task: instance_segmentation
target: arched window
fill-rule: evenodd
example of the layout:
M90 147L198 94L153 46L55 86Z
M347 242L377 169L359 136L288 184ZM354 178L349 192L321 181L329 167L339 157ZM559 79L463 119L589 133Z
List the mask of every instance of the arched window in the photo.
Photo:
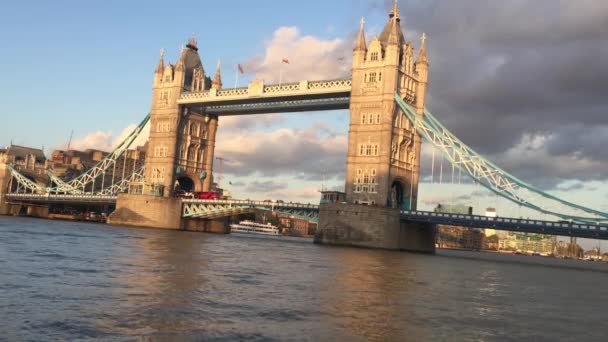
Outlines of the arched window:
M376 114L376 124L379 124L380 122L380 114Z
M382 81L382 74L383 73L379 72L378 77L378 81Z
M362 114L361 119L361 124L365 124L366 122L366 115L364 114Z
M376 145L378 144L374 145L374 155L377 156L378 154L378 145Z

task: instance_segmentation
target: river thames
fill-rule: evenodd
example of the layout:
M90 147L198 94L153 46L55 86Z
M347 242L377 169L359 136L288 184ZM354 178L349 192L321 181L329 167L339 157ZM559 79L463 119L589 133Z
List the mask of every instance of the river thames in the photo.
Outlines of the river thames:
M608 334L608 264L604 263L470 252L440 251L436 256L417 254L318 246L313 244L186 232L124 228L93 224L6 217L0 219L0 341L98 339L111 341L132 340L280 340L485 341L607 341Z

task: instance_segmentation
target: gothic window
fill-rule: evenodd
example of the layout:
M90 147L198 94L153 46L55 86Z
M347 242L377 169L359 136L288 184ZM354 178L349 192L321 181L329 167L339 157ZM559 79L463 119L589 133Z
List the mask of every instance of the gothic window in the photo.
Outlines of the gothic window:
M369 175L365 174L367 175L364 175L363 180L364 180L363 183L368 184L369 182Z
M367 156L371 155L372 151L372 145L370 144L369 143L366 147L366 154Z
M359 155L364 155L365 149L365 145L360 145L360 148Z
M374 145L374 155L377 156L378 154L378 145Z
M360 175L362 174L362 169L358 169L357 174Z
M364 83L366 83L368 78L367 75L367 73L365 73L364 76Z
M379 124L380 122L380 114L376 114L376 124Z
M366 122L366 115L364 114L362 114L361 119L361 124L365 124Z
M368 118L368 124L372 124L373 122L373 116L371 113Z
M371 175L374 176L376 175L376 169L372 169L371 171Z
M169 123L168 121L158 121L157 124L157 132L162 132L160 133L166 132L170 132Z
M358 185L356 185L355 190L356 193L360 192L360 186Z
M379 53L377 52L372 52L371 55L371 61L377 61L379 56Z
M378 74L378 81L382 81L382 74L380 71Z
M376 72L371 72L369 76L369 82L376 82Z

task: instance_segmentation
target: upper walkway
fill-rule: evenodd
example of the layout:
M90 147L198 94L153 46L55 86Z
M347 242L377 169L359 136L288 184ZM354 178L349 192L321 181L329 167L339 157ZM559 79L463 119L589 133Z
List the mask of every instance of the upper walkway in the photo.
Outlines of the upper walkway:
M337 79L336 80L304 81L293 83L289 83L266 85L261 81L255 80L246 87L221 89L211 89L199 92L186 92L181 94L178 103L197 110L203 107L206 113L222 115L249 114L255 114L277 112L292 112L343 109L349 109L352 79Z

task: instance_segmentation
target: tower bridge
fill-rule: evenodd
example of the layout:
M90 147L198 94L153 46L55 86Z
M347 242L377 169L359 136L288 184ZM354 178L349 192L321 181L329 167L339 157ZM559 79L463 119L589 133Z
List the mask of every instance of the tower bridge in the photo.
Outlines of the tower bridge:
M608 214L578 205L554 196L518 179L475 152L443 126L425 106L429 67L426 48L426 35L422 35L418 52L402 33L400 14L395 4L380 35L366 40L363 19L354 45L351 77L332 80L303 80L295 83L267 84L262 80L254 80L245 87L224 89L219 62L213 77L204 70L196 39L192 37L181 51L176 64L165 63L163 49L154 73L151 111L133 133L95 167L70 182L51 177L52 184L40 184L24 176L13 166L0 162L0 213L11 201L22 203L111 203L117 206L109 219L111 223L170 229L197 228L200 222L213 222L224 217L253 210L279 210L292 215L319 221L318 242L323 243L424 251L434 251L434 225L455 222L477 227L485 225L506 230L548 232L577 236L608 238L604 223L608 221ZM221 116L328 110L349 109L350 115L345 185L346 203L323 204L318 206L294 204L276 205L265 202L184 200L173 197L175 186L188 186L188 191L210 191L213 179L213 164L217 132ZM421 143L423 139L441 152L450 163L487 189L521 206L571 222L569 227L553 222L510 219L488 221L478 217L443 216L417 211ZM150 129L145 165L129 174L115 179L117 162L149 121ZM19 186L10 188L18 193L6 193L8 180ZM225 229L225 222L220 220L216 228Z

